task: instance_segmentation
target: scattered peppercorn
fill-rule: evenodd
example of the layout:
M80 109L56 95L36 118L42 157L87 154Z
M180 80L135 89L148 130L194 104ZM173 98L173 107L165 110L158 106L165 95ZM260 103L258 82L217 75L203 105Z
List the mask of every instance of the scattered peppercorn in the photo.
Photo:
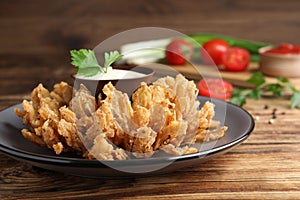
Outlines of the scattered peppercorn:
M268 109L270 107L266 104L264 107L264 109Z
M276 119L277 117L277 113L276 115L277 109L278 108L274 108L272 111L272 119Z

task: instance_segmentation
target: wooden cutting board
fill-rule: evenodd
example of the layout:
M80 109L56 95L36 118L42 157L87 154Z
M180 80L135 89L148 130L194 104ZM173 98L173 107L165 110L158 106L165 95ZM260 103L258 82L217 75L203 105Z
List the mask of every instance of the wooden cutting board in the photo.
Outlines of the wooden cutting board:
M181 66L176 66L166 67L165 65L157 64L151 64L151 68L155 70L160 73L166 74L166 75L172 71L176 70L178 72L182 74L186 77L190 79L199 80L203 77L218 77L228 81L234 85L236 86L245 87L252 87L251 84L247 83L247 81L251 76L253 72L259 70L259 68L258 63L251 63L246 71L240 72L231 72L219 70L211 66L201 65L193 65L189 64ZM300 78L289 78L290 81L296 88L300 89ZM273 83L277 82L275 77L273 77L265 75L267 83Z

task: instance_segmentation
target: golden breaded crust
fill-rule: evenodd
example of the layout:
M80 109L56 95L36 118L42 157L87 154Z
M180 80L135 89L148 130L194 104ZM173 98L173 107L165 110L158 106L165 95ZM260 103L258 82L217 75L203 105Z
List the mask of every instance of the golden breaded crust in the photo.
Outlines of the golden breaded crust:
M27 125L27 129L22 130L23 136L33 142L51 149L57 154L67 151L73 151L88 159L112 160L116 159L123 160L132 157L141 158L152 157L159 149L171 155L180 155L194 153L198 150L189 146L197 142L204 142L217 139L224 136L227 127L220 127L217 121L213 121L214 113L214 104L210 102L205 102L199 111L200 102L197 100L198 90L194 82L188 80L180 74L174 78L168 77L161 78L150 85L141 82L141 87L135 91L130 101L128 95L119 91L110 83L106 84L103 89L105 99L98 98L98 102L83 84L73 95L73 88L64 82L54 85L54 89L50 92L40 84L32 91L31 101L24 100L22 104L23 109L15 109L16 115L23 118L23 122Z

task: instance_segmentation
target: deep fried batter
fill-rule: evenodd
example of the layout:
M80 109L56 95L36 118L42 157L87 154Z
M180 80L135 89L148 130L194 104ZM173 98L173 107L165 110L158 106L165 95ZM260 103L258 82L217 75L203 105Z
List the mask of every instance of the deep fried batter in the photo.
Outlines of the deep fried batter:
M22 104L23 109L14 110L18 116L23 118L23 122L27 125L27 129L23 129L22 133L25 138L37 144L53 149L57 155L65 151L73 151L89 159L112 160L117 159L121 160L133 157L140 158L151 157L158 149L172 155L180 155L197 152L197 148L189 147L197 141L204 142L217 139L224 136L227 127L219 127L219 122L213 121L214 113L214 104L210 102L205 102L199 111L200 102L197 100L198 90L194 82L186 80L182 75L178 75L174 78L168 77L161 78L150 85L141 82L141 87L134 92L130 101L128 95L119 91L110 83L106 84L103 89L105 99L98 98L98 103L88 90L83 84L72 96L73 88L64 82L54 85L54 89L50 92L40 84L32 91L31 101L24 100Z

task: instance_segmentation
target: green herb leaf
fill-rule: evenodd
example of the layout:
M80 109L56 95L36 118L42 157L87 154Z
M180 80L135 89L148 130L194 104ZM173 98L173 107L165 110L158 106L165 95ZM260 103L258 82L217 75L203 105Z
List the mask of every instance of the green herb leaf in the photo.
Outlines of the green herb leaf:
M251 84L254 85L254 89L244 89L246 88L235 89L231 91L232 96L230 100L230 102L236 104L240 106L243 106L246 102L246 98L250 98L258 100L264 93L271 93L273 96L278 97L282 96L283 91L290 90L293 94L291 98L291 108L299 108L300 110L300 93L295 87L291 85L290 81L286 78L280 78L282 77L277 78L277 83L273 83L267 84L264 75L260 72L254 72L251 77L246 81Z
M291 106L292 110L294 108L300 108L300 93L298 92L296 92L292 95L291 100Z
M71 56L71 60L72 60L71 64L77 67L82 68L97 67L99 68L100 66L96 58L94 51L85 49L81 49L79 50L71 50L70 52Z
M282 83L289 83L290 82L287 78L279 77L278 76L277 80Z
M75 70L77 74L84 76L93 76L102 71L101 70L101 69L96 58L94 51L85 49L81 49L79 50L71 50L70 52L71 56L71 60L72 60L71 64L75 66L77 68Z
M123 55L122 55L117 51L112 51L108 53L106 52L105 51L104 57L105 61L104 64L104 68L106 68L110 66L111 64L120 59Z
M247 96L248 96L253 99L258 100L261 96L263 93L263 91L257 88L253 90L254 91L249 92Z
M278 83L274 83L272 84L268 84L266 87L265 91L270 92L272 92L273 95L277 97L281 96L282 93L285 88L285 87Z
M255 87L259 87L263 85L266 81L263 74L259 71L255 72L254 72L251 77L247 80L247 82L255 86Z
M239 96L237 95L235 96L233 96L230 100L230 102L239 106L243 106L246 102L246 100L247 96L245 95L239 95Z
M72 50L70 51L71 57L71 64L75 66L75 70L77 74L84 76L93 76L101 72L101 73L105 73L108 71L108 67L114 62L120 59L123 56L117 51L113 51L104 54L104 68L101 67L98 63L97 59L93 50L83 49L79 49L81 50Z
M252 91L244 88L239 88L241 89L234 89L231 91L232 95L231 100L230 98L230 102L237 105L242 106L246 103L246 99L248 95L248 94Z

